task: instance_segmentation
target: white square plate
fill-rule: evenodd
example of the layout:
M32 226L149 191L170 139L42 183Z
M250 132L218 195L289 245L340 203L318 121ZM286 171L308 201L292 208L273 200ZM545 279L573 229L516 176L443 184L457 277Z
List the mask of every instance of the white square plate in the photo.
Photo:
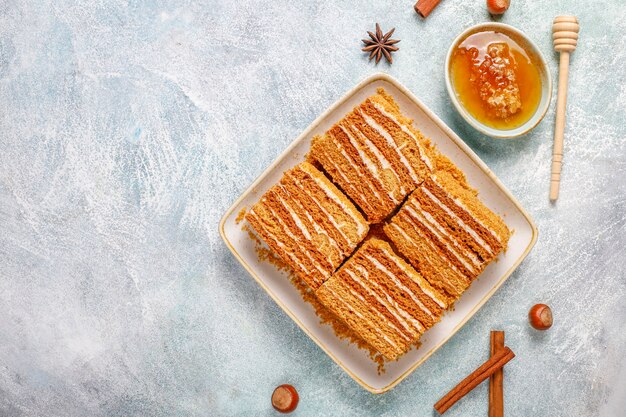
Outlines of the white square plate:
M537 230L533 221L519 203L471 149L448 127L411 93L387 74L375 74L360 83L314 121L238 199L227 211L220 223L220 232L227 245L239 261L276 302L333 360L366 389L373 393L382 393L392 388L413 371L460 329L494 293L527 255L537 240ZM491 263L454 306L454 310L446 312L441 321L423 335L419 349L413 348L397 361L386 364L386 372L379 375L375 364L364 351L335 336L330 326L321 325L311 305L305 302L285 274L269 263L259 261L254 243L242 228L242 224L236 224L236 218L242 209L251 207L267 189L279 181L284 171L302 161L310 146L311 138L317 134L322 134L367 97L374 94L379 87L383 87L398 103L403 114L414 119L414 125L437 146L439 150L464 171L470 184L479 191L479 196L484 203L503 218L508 227L513 231L506 253L499 256L498 261Z

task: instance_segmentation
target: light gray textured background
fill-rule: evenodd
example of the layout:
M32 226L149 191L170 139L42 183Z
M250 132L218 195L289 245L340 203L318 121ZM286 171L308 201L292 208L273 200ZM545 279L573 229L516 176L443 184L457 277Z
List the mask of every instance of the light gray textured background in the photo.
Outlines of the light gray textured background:
M433 416L432 403L487 357L489 329L502 328L518 357L506 369L506 412L511 416L626 416L626 69L626 3L622 0L515 0L502 21L524 30L539 45L556 77L556 55L552 52L550 30L553 16L573 12L581 18L581 41L572 61L562 194L555 207L547 199L555 103L539 127L522 140L494 142L469 128L452 109L444 87L443 62L449 43L466 26L490 19L482 1L444 0L426 21L413 13L411 1L306 0L198 1L180 0L40 1L0 0L0 416L275 416L268 399L275 385L289 381L298 387L302 399L295 416ZM375 397L362 389L296 327L236 262L218 236L218 220L231 203L313 119L361 79L378 70L389 72L416 94L478 153L533 215L541 233L530 256L473 319L417 371L389 393ZM385 31L395 25L400 48L393 65L368 63L358 41L379 21ZM540 334L527 327L527 309L539 300L554 307L556 326ZM450 411L449 416L487 415L487 384L483 384Z

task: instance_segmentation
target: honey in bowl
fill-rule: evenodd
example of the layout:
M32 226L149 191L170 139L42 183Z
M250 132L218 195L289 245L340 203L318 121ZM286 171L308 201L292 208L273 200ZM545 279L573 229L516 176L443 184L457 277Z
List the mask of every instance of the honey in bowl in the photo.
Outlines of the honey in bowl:
M530 119L537 109L541 99L542 88L538 62L534 56L528 52L507 34L495 31L484 31L471 34L461 41L452 54L450 68L455 93L463 106L476 120L485 125L502 130L514 129L522 125Z

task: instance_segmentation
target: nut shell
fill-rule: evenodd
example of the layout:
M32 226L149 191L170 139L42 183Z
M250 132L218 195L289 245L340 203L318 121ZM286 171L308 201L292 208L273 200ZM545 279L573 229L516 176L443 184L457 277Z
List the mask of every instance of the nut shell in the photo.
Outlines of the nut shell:
M291 385L287 384L283 384L275 388L271 398L272 406L278 411L282 413L289 413L295 410L298 404L299 400L299 396L295 388Z
M529 320L532 327L538 330L546 330L552 326L553 322L553 316L550 307L545 304L536 304L530 309L529 314Z
M510 3L510 0L487 0L486 2L488 11L493 15L500 15L506 12L506 11L509 7Z

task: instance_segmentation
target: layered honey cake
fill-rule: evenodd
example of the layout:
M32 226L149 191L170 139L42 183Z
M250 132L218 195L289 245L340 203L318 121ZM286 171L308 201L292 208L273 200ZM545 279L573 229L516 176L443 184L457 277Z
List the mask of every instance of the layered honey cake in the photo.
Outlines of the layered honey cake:
M464 173L415 129L411 120L402 115L396 101L380 88L322 135L314 138L306 161L284 173L280 181L266 192L245 216L248 222L274 253L290 266L305 284L297 283L305 299L312 299L321 317L329 316L357 340L374 349L388 360L395 360L419 340L422 334L440 320L443 312L451 306L490 263L507 247L510 232L502 219L483 204L467 182Z
M296 272L312 289L316 289L333 274L340 265L354 250L367 234L369 227L367 222L351 202L324 175L308 162L304 162L285 172L278 184L269 189L249 211L245 217L253 228L276 254Z
M442 313L448 305L445 298L424 279L416 270L394 253L388 242L370 237L341 268L315 292L319 300L363 339L391 361L409 349L425 331L439 321Z
M382 88L376 94L369 97L323 135L313 138L311 151L308 157L318 162L332 179L361 209L372 224L385 219L403 200L434 168L421 135L412 125L412 121L401 114L398 105Z
M398 212L384 228L385 233L404 257L436 288L444 293L450 302L456 301L470 284L498 254L506 248L510 232L501 218L486 207L477 197L475 191L466 187L445 171L427 178L410 196Z

